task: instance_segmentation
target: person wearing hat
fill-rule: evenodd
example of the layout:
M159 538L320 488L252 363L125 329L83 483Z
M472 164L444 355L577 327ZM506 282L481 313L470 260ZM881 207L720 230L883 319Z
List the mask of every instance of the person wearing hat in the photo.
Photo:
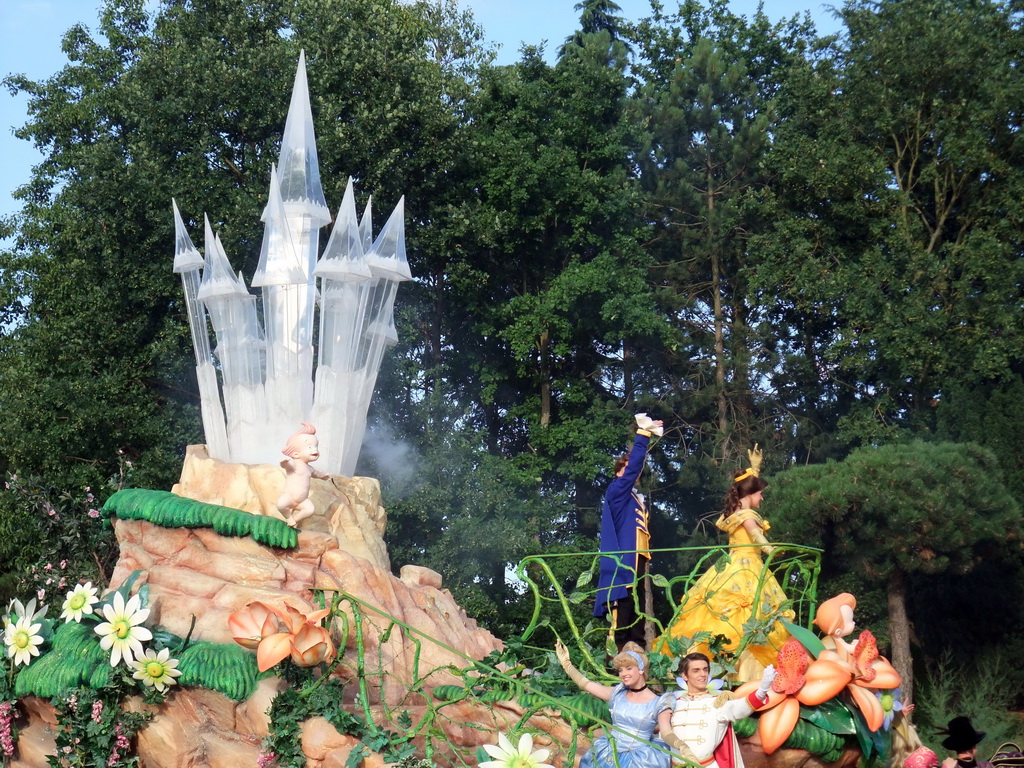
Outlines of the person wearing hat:
M975 730L967 716L959 716L950 720L945 731L947 736L942 743L943 747L955 753L955 758L947 758L943 761L942 768L991 768L991 763L984 761L977 761L976 757L979 743L983 740L986 734Z

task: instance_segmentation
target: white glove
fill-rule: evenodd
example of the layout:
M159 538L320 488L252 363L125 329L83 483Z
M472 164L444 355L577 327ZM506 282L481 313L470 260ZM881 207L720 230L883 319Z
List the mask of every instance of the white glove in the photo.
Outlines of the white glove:
M635 420L638 428L645 430L659 437L663 437L663 423L660 421L655 421L649 418L646 413L636 413Z
M773 665L768 665L763 672L761 681L757 690L759 699L765 700L773 682L775 680L777 673Z

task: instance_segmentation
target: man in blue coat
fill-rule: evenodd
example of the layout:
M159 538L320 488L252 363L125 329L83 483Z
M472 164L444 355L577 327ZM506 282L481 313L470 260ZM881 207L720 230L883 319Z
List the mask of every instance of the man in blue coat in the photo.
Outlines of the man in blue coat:
M631 640L646 648L645 625L636 608L644 605L643 567L650 558L649 545L648 513L643 497L634 490L643 468L651 434L662 435L663 422L650 420L644 413L636 416L638 427L631 452L616 459L615 475L606 492L603 505L600 539L601 558L594 617L608 616L619 649Z

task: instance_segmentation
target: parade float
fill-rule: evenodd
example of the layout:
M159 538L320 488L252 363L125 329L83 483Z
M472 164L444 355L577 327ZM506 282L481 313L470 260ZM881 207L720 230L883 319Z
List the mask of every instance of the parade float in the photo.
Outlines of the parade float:
M259 265L251 283L263 293L259 302L236 272L208 220L204 228L205 257L195 247L175 201L174 271L182 278L195 352L206 445L189 447L178 484L170 491L125 488L104 506L121 551L106 595L88 583L72 588L60 609L15 600L4 615L9 672L0 696L0 751L11 765L141 765L163 768L281 766L473 765L492 756L541 745L554 765L575 765L599 727L613 732L605 704L575 690L559 667L552 648L559 638L591 679L611 680L607 626L589 619L600 553L529 557L518 565L517 576L534 608L522 636L500 640L464 613L435 572L409 563L394 576L384 540L386 517L377 480L352 476L366 427L367 409L384 350L396 338L392 314L398 283L408 279L402 202L375 236L369 203L360 217L349 181L324 252L319 254L319 229L332 220L320 184L304 62L300 60L278 163L271 174ZM820 551L782 542L753 571L746 618L734 637L670 634L651 659L651 681L673 689L680 657L696 645L710 651L715 675L743 695L737 669L746 650L783 631L788 638L777 653L778 677L760 714L736 724L747 766L885 764L890 750L889 727L899 681L867 632L850 644L849 600L839 605L839 625L819 616L825 642L809 629L816 616ZM651 577L659 600L676 614L701 573L730 569L742 546L698 552L691 573ZM762 599L768 577L785 586L784 605ZM670 626L648 617L657 637ZM217 335L212 349L207 322Z

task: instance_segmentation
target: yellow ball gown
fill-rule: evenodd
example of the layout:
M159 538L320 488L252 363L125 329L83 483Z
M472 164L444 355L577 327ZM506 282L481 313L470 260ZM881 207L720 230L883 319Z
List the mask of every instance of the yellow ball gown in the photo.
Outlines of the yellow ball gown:
M686 594L667 631L665 636L690 638L700 631L707 631L712 636L723 635L728 639L723 648L735 651L743 634L743 626L755 612L754 600L763 575L757 609L758 618L765 616L765 603L774 611L787 599L774 575L765 569L760 547L755 543L743 523L752 519L763 532L769 526L753 509L743 509L718 519L714 525L729 534L729 544L737 547L728 550L730 560L721 571L714 566L702 575ZM775 663L778 651L790 635L777 621L764 645L747 645L737 661L737 681L758 680L765 666ZM709 652L706 642L690 646L688 652ZM792 610L786 610L783 615L790 620L795 616Z

